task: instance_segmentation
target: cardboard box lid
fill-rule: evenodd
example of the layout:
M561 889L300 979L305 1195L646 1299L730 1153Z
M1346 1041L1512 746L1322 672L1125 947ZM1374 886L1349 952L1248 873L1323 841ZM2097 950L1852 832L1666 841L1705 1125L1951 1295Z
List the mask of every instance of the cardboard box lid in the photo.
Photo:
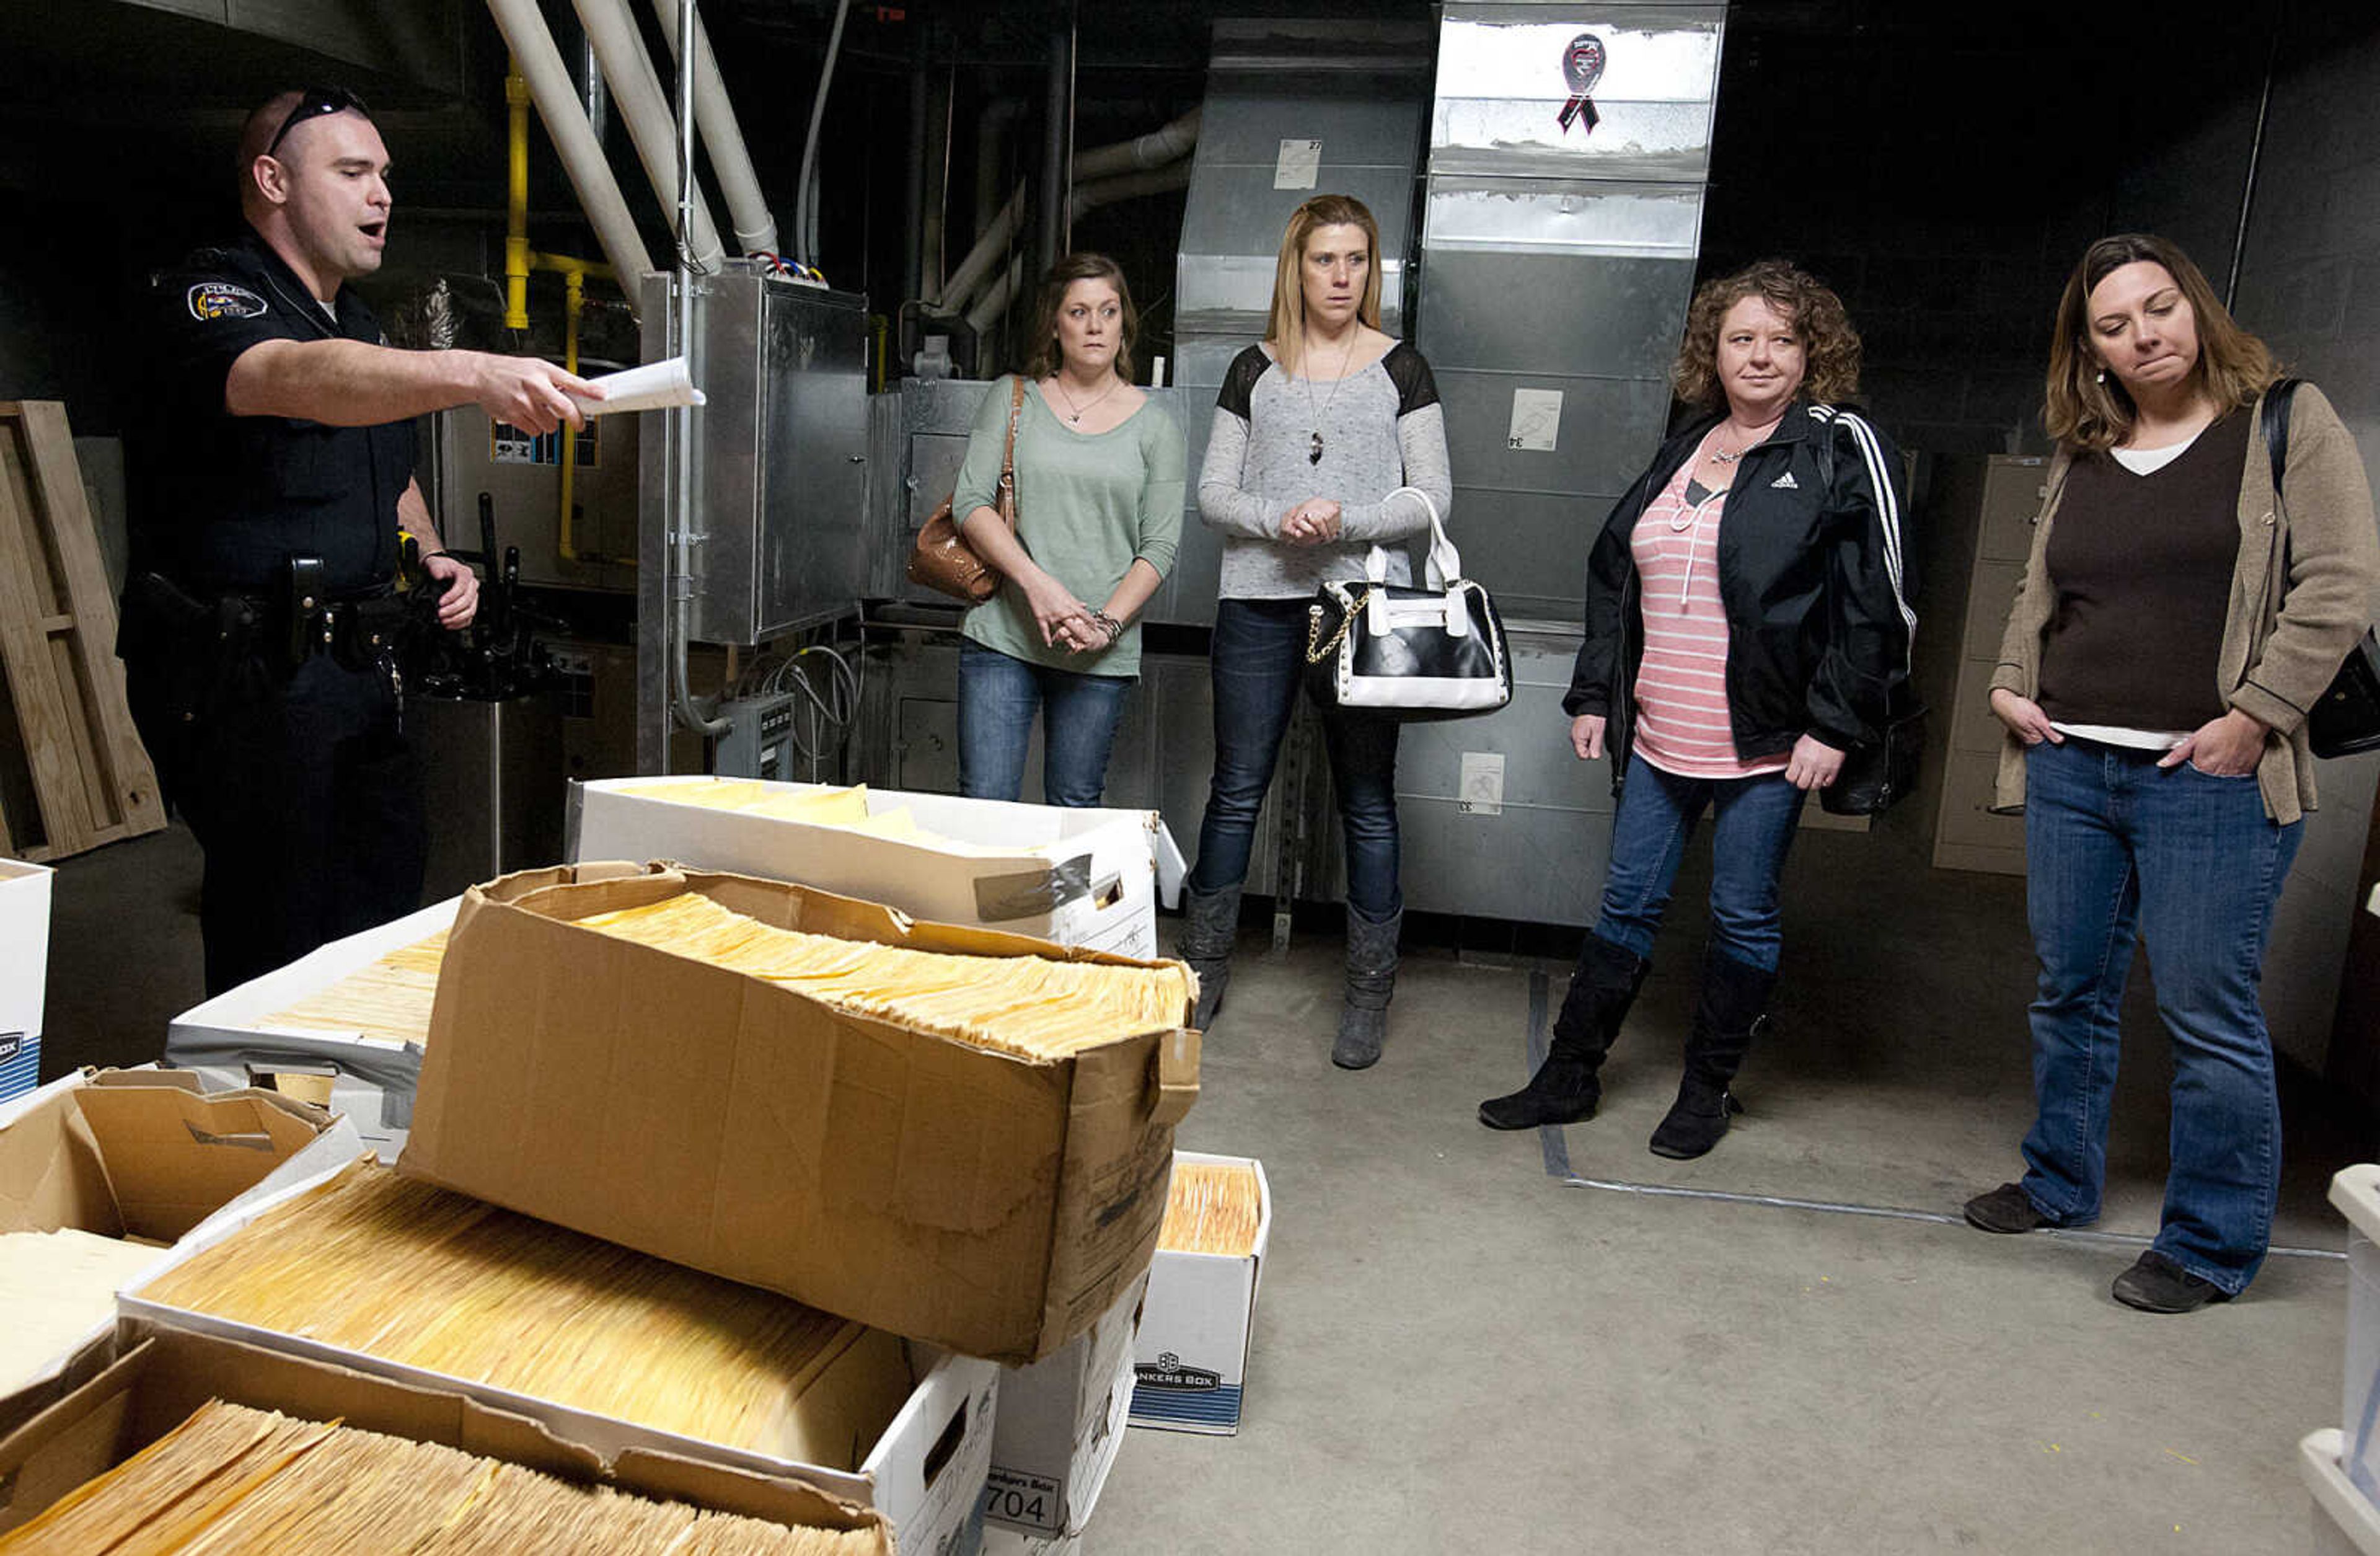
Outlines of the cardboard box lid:
M1143 1033L1065 1060L1025 1060L827 1006L795 990L577 927L571 919L698 891L769 924L923 949L1146 966L1149 963L987 930L926 923L875 904L748 877L604 863L512 876L469 893L451 940L403 1171L425 1180L975 1356L1029 1361L1087 1327L1145 1267L1161 1213L1172 1125L1196 1095L1197 1040L1192 1032Z
M331 1113L291 1097L255 1088L202 1096L195 1077L175 1072L102 1074L76 1100L94 1141L122 1225L128 1233L165 1242L176 1240L314 1141L332 1123Z
M196 1077L179 1071L111 1070L62 1077L0 1119L0 1231L46 1231L70 1227L107 1236L133 1235L171 1243L302 1150L332 1125L333 1114L293 1099L253 1089L202 1096Z
M90 1071L60 1078L12 1105L0 1122L0 1231L48 1231L70 1227L118 1237L125 1232L96 1146L75 1097L91 1083Z
M1154 810L1060 808L868 787L865 800L872 816L907 809L932 838L886 836L800 819L703 805L683 796L692 780L641 778L573 783L569 802L574 856L665 853L709 867L808 881L837 890L857 889L920 910L955 915L965 902L983 922L1046 916L1095 892L1094 856L1114 869L1129 853L1146 853L1162 902L1174 906L1187 867L1161 816ZM719 780L764 792L827 794L832 785Z
M152 1333L106 1371L0 1441L0 1531L15 1526L167 1431L211 1398L448 1446L577 1481L788 1524L877 1532L888 1554L893 1547L882 1514L832 1495L795 1477L765 1476L644 1449L618 1457L608 1469L591 1449L559 1437L538 1422L451 1392L380 1378L337 1366L216 1337L166 1331Z

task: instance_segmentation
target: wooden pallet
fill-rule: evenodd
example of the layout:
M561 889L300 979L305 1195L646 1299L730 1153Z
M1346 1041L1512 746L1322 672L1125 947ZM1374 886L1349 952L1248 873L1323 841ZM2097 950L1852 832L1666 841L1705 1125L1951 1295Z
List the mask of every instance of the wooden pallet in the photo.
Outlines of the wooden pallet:
M0 707L0 853L46 862L164 827L165 819L156 776L129 716L123 667L114 654L116 616L64 407L55 401L0 402L0 668L5 668L6 707Z

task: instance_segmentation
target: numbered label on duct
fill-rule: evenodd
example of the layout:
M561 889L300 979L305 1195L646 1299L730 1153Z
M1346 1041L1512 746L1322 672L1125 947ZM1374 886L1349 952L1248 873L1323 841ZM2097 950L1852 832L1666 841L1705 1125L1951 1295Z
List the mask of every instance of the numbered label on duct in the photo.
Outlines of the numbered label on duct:
M1499 816L1502 810L1505 758L1502 753L1463 752L1461 759L1457 808L1462 814Z
M1513 390L1507 449L1514 451L1552 452L1556 450L1563 401L1562 391L1523 388Z
M1322 142L1318 140L1283 140L1279 144L1274 186L1275 189L1313 189L1317 185L1321 157Z

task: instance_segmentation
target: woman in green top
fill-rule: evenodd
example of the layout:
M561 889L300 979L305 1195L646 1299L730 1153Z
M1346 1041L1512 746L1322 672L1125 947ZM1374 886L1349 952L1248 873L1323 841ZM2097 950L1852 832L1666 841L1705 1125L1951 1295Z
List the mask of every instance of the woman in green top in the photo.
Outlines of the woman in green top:
M1008 534L994 505L1013 395L1010 379L993 384L975 422L952 504L967 543L1003 580L998 594L969 611L963 623L958 731L962 793L971 797L1017 799L1035 712L1044 712L1044 799L1060 807L1096 807L1102 797L1107 762L1126 690L1138 675L1139 629L1135 619L1173 564L1183 518L1185 446L1177 420L1130 383L1136 317L1122 271L1105 256L1080 252L1061 258L1042 282L1035 321L1028 385L1017 418L1014 451L1017 529Z

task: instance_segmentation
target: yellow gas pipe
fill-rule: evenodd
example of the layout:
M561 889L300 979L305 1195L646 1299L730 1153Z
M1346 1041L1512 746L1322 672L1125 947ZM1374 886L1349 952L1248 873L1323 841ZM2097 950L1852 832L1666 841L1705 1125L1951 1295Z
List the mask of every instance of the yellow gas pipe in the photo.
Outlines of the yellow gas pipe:
M505 244L506 306L504 325L515 332L528 329L527 291L531 258L527 234L528 189L528 115L531 101L529 87L514 64L508 61L505 92L508 115L507 231Z
M532 101L527 82L515 67L508 69L505 85L508 117L507 236L505 243L506 328L517 331L528 328L528 281L532 270L559 274L564 277L565 315L565 370L575 374L578 366L578 345L586 278L590 275L618 284L618 278L609 264L534 251L528 241L528 112ZM579 553L574 537L576 438L565 427L561 450L557 553L564 561L635 566L635 559Z

